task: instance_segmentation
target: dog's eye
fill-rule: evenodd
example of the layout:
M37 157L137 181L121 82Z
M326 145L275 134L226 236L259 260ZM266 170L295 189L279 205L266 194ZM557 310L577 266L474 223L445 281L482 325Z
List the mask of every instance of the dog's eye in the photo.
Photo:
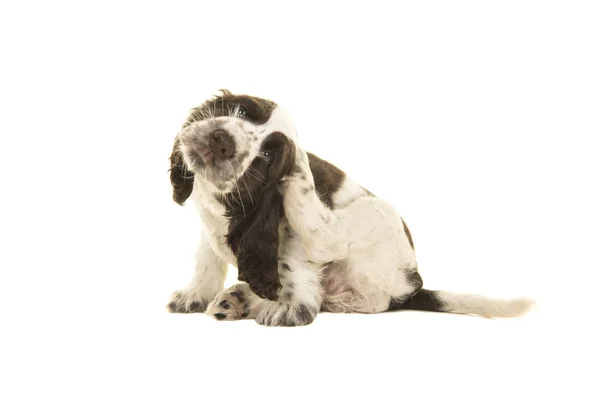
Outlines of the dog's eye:
M242 117L246 116L247 112L247 109L243 106L239 106L237 110L237 115L238 117Z
M259 157L260 157L268 164L270 164L273 160L274 157L272 152L268 151L260 151L259 153Z

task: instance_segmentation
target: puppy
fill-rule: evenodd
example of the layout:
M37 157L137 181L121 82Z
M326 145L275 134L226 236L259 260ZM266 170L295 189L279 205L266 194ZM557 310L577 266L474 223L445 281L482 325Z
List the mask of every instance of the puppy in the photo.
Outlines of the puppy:
M260 324L270 326L297 326L310 324L320 311L370 313L405 309L482 315L486 317L512 317L524 313L532 303L526 299L498 300L474 295L425 290L417 267L412 238L407 226L390 204L377 197L349 178L343 171L301 148L297 140L294 124L282 108L272 101L222 90L219 95L192 110L176 138L170 160L170 174L174 201L181 205L191 196L204 226L202 240L197 252L194 276L186 288L174 293L168 305L169 311L179 313L206 312L219 320L254 319ZM240 283L223 290L228 264L237 266Z

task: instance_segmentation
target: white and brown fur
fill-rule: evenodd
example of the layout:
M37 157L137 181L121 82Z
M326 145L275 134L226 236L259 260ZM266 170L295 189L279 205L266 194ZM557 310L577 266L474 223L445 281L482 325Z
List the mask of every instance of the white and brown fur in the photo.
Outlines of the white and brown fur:
M220 320L253 318L260 324L271 326L295 326L310 324L320 311L351 313L370 313L406 309L481 315L487 317L512 317L524 313L532 303L526 299L499 300L474 295L425 290L418 270L411 235L405 223L390 204L366 190L333 165L305 151L298 143L294 124L281 107L270 101L244 95L235 95L225 90L219 95L193 110L176 139L171 158L171 177L174 200L181 205L189 196L194 201L203 224L203 238L197 253L194 277L186 288L173 294L168 309L172 312L206 312ZM223 289L228 264L238 267L238 276L242 283Z

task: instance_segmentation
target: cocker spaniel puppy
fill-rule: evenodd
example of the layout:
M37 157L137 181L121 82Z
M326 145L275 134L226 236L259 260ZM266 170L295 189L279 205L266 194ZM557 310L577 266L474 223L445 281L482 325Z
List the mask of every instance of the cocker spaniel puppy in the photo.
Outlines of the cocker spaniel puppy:
M294 124L281 107L272 101L222 90L218 96L193 109L176 138L172 153L170 175L175 203L182 204L191 196L203 223L203 237L197 253L194 277L186 288L173 294L167 309L176 313L206 312L219 320L254 319L260 324L271 326L297 326L312 323L319 311L369 313L406 309L481 315L487 317L512 317L522 313L531 305L528 299L497 300L475 295L425 290L418 270L411 235L405 223L390 204L366 190L333 165L304 150L298 143ZM237 267L240 284L223 289L228 263Z

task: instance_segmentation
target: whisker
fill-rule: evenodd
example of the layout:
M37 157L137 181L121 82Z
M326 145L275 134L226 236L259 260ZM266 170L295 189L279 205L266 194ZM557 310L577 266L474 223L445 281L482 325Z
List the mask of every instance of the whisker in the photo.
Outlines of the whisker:
M264 180L254 175L248 170L246 172L247 174L255 179L256 179L263 183L267 183Z
M242 207L244 213L244 217L246 217L245 206L244 208L243 202L241 196L241 194L239 190L239 186L237 184L236 186L236 190L237 188L239 199L240 197L240 202L241 202L240 204Z
M229 200L228 196L226 195L224 195L224 197L228 204L231 209L233 209L233 207Z
M231 196L233 200L234 200L236 204L241 205L235 197L233 192L231 192Z
M251 203L254 208L254 204L253 199L251 195L251 193L245 181L242 176L242 182L246 188L248 192L248 194L250 197Z
M257 171L254 167L250 166L248 168L254 171L260 175L264 180L265 178L258 170Z

